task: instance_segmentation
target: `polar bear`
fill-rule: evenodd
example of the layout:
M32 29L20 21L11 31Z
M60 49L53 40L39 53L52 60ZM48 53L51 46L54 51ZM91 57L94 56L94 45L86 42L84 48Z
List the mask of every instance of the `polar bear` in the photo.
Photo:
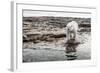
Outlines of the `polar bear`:
M78 23L76 21L73 21L69 22L66 26L66 41L71 40L76 40L78 28Z

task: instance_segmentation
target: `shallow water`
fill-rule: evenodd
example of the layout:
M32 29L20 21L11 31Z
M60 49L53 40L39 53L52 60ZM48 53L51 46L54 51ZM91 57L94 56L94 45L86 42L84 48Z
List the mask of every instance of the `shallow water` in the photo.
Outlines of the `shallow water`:
M82 43L78 45L76 49L77 50L76 53L77 57L70 57L66 56L65 47L64 45L63 45L65 41L64 42L64 38L60 39L59 43L58 41L55 41L51 43L47 42L43 42L36 44L34 44L30 43L31 46L29 47L24 48L23 51L23 62L36 62L51 61L58 61L73 60L86 60L91 59L91 39L90 35L91 37L90 33L79 33L78 37L78 41L79 41Z

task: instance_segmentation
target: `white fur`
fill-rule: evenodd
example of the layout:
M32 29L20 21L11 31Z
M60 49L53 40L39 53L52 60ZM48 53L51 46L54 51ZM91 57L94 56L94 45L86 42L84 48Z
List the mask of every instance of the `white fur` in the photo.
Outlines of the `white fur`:
M67 40L66 41L70 40L72 38L75 38L75 40L77 36L78 24L76 21L73 21L69 22L66 26L66 38ZM71 36L72 36L73 37L71 37Z

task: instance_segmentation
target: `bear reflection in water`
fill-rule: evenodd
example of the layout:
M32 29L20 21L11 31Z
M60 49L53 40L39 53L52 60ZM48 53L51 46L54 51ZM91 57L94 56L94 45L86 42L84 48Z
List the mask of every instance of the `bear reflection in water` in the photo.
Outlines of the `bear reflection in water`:
M65 53L66 51L66 56L68 60L72 60L77 59L77 52L76 54L77 50L76 51L77 46L81 43L78 42L75 42L75 40L68 40L68 42L66 44L66 49Z

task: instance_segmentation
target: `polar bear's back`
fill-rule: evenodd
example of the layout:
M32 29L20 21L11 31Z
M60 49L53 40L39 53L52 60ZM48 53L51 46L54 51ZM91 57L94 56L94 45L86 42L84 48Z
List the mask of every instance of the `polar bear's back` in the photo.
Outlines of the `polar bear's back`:
M69 22L66 26L66 28L67 28L71 29L72 27L72 29L77 31L78 29L78 23L75 21L71 21L73 22Z

